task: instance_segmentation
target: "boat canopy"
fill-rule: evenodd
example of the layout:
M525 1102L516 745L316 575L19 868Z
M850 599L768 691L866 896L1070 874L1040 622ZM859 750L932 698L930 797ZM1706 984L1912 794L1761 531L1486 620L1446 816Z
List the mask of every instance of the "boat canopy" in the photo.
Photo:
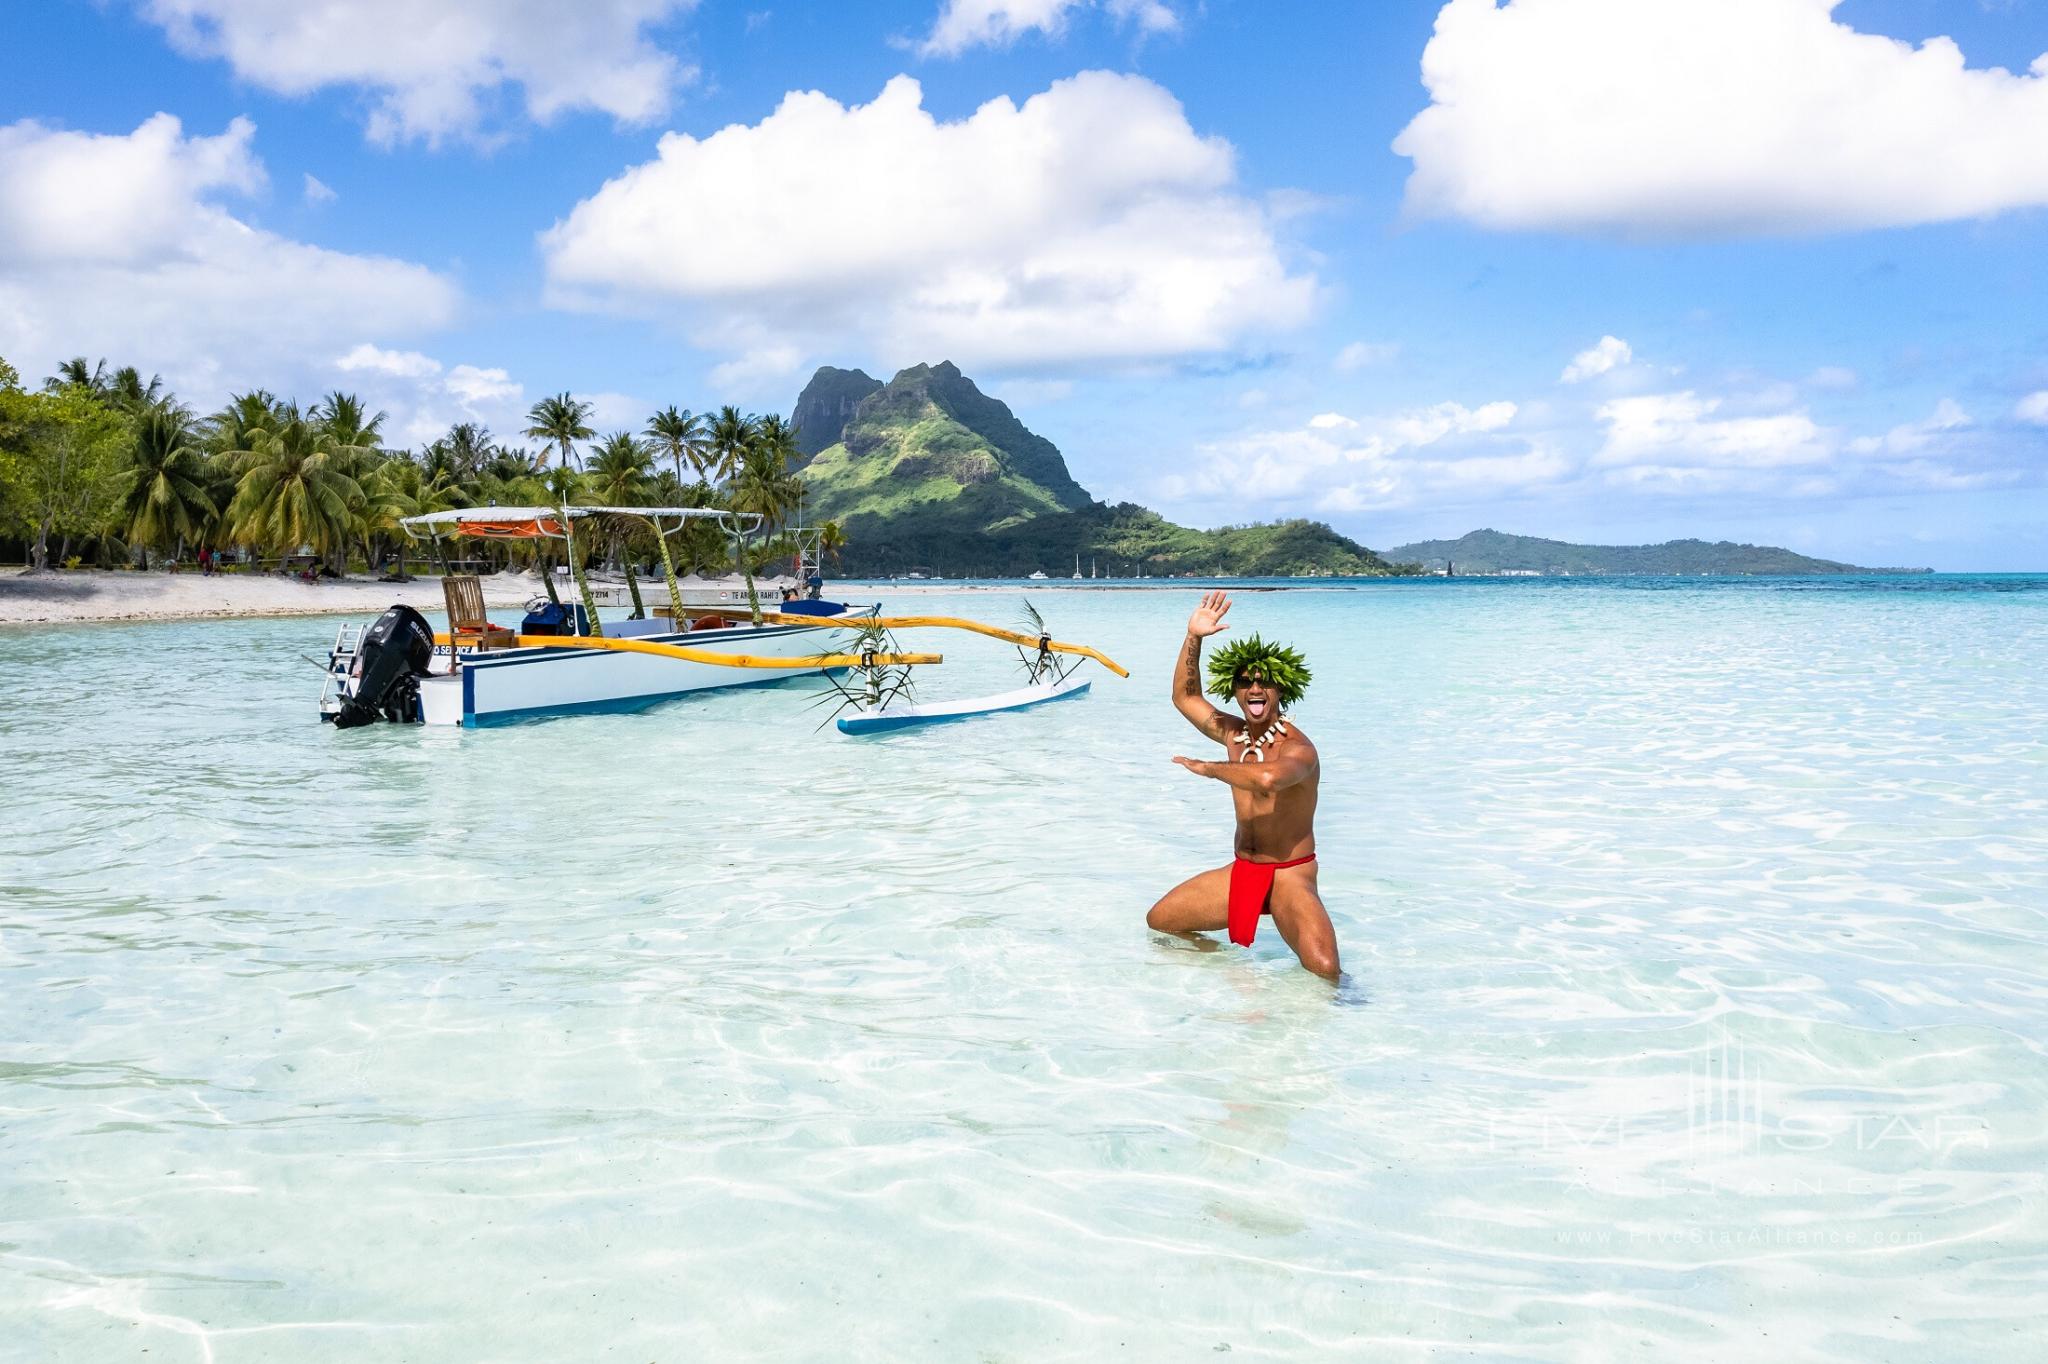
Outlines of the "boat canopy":
M715 520L733 534L752 534L764 519L758 514L708 508L567 505L559 507L487 506L449 510L403 518L400 524L409 537L448 535L490 539L564 539L567 522L614 517L638 519L649 523L664 537L680 530L689 520Z

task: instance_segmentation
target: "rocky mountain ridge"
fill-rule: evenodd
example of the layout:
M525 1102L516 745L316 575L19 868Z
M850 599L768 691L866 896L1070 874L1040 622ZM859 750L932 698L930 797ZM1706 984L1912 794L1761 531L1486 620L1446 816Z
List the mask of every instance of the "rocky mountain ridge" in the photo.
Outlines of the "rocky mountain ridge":
M1378 555L1322 524L1303 520L1206 532L1176 525L1135 504L1103 505L1074 479L1056 445L1028 429L1003 402L985 394L951 362L909 366L884 385L860 371L822 367L800 395L791 418L806 456L807 518L840 520L850 539L841 567L851 572L895 572L923 566L963 577L1070 571L1075 555L1120 574L1367 575L1391 571Z

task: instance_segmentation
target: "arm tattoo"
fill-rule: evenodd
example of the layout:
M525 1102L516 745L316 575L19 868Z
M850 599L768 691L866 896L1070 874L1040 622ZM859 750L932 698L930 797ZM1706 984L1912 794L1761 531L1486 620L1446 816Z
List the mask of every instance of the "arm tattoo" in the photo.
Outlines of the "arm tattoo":
M1183 695L1197 698L1201 693L1199 674L1200 638L1189 635L1181 662L1180 688Z

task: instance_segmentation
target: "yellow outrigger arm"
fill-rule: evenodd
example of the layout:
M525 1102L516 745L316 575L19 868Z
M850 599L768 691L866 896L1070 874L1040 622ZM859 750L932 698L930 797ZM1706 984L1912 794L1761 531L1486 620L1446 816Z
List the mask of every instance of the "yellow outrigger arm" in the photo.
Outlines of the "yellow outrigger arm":
M965 630L1030 648L1043 646L1053 652L1092 658L1120 677L1129 677L1128 671L1109 657L1089 647L1058 642L961 618L929 616L890 616L820 617L763 611L763 619L779 624L823 625L829 628L862 628L878 626L886 629L949 628Z
M839 653L798 657L765 657L725 653L636 639L601 636L517 636L518 647L597 649L639 653L716 666L776 670L803 671L830 668L848 668L872 665L925 665L942 663L944 655L933 653L877 653L869 655ZM452 646L451 636L443 631L434 635L436 645ZM815 623L816 618L805 618L807 623Z

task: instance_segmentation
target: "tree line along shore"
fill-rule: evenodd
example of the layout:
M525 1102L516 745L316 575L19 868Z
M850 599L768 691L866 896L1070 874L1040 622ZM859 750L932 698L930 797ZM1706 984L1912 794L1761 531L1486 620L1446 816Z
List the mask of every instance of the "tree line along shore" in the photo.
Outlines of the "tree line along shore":
M59 567L150 568L213 566L233 572L291 569L340 576L354 564L404 579L407 553L432 552L443 572L452 567L440 542L424 552L400 529L404 517L463 507L586 504L716 508L758 514L766 533L738 549L713 523L694 520L669 543L684 572L753 571L793 553L786 530L804 505L804 481L789 469L797 451L793 429L779 416L743 414L731 405L705 414L671 406L651 414L641 429L600 434L590 425L591 405L563 392L533 404L522 434L533 446L505 444L480 425L460 422L416 451L386 447L383 412L370 412L354 394L335 391L306 406L259 389L233 395L217 412L197 414L154 377L78 357L32 388L0 358L0 548L37 575ZM548 570L561 547L540 541L464 543L463 568ZM623 530L576 548L579 554L614 562L653 562L652 532ZM837 525L820 526L823 549L834 554L845 542Z

